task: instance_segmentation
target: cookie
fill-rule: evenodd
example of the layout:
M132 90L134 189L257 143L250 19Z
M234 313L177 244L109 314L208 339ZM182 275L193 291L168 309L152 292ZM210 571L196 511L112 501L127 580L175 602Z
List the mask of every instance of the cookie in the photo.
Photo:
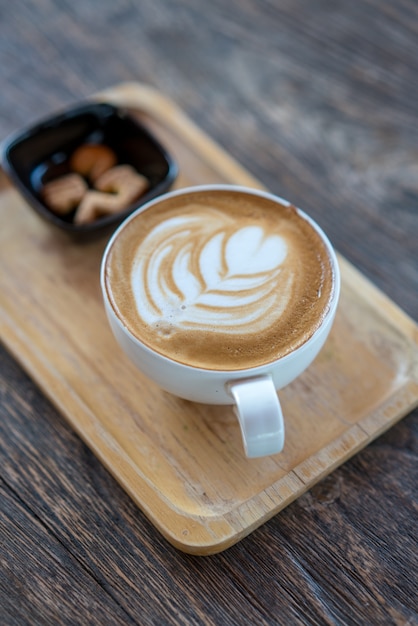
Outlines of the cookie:
M117 164L117 157L113 150L107 146L102 144L83 144L75 150L69 160L70 169L85 177L92 183L105 172Z
M89 190L84 196L75 214L74 223L79 224L87 224L107 215L121 212L138 199L145 192L149 185L148 180L143 176L139 174L130 165L121 165L110 169L97 179L95 185L95 190Z
M42 198L47 206L55 213L59 215L65 215L72 211L81 201L87 190L87 185L84 179L79 174L71 173L55 179L45 184L41 192Z

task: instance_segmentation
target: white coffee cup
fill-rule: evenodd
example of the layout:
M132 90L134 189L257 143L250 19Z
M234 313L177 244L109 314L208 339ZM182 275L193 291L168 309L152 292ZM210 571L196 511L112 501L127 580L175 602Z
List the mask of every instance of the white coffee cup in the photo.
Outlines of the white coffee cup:
M124 351L141 371L163 389L182 398L199 403L226 405L234 405L239 422L246 456L250 458L272 455L282 451L284 444L284 421L277 392L299 376L313 361L323 346L333 324L340 293L340 275L338 263L333 247L320 227L307 215L298 209L298 214L315 229L326 248L332 268L333 284L332 293L328 309L320 325L310 338L299 347L288 354L271 362L245 369L233 370L206 369L184 364L167 357L152 349L132 334L112 306L105 283L106 265L110 250L124 226L142 212L151 210L170 197L183 196L196 191L202 192L216 190L237 192L267 198L282 205L289 206L288 202L267 192L230 185L207 185L173 191L151 201L136 211L115 231L106 248L103 258L101 272L101 284L106 314L115 338Z

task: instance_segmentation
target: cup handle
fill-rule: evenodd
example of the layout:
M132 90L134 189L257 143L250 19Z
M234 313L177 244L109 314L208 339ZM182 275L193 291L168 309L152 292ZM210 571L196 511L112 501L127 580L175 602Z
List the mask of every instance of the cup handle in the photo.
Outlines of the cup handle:
M282 411L275 387L270 376L260 376L252 378L230 381L227 386L235 401L235 411L238 417L246 456L252 458L267 456L281 452L284 445L284 425Z

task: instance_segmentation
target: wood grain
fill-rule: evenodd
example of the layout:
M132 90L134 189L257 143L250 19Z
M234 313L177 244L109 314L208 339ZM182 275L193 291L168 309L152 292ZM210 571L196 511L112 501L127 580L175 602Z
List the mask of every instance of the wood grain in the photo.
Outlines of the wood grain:
M186 402L165 393L139 373L116 346L104 314L98 281L102 252L107 239L82 244L43 224L13 189L5 190L0 198L0 205L7 219L1 237L1 260L5 271L0 285L3 296L0 314L1 338L125 489L169 541L186 552L205 555L227 548L277 513L418 404L418 327L341 258L342 290L340 306L331 336L320 356L306 373L280 393L286 424L285 450L278 456L250 462L244 457L238 425L230 407L210 407ZM126 107L154 132L177 161L180 174L175 187L219 181L245 184L257 182L191 123L174 104L155 91L137 84L124 84L97 96Z
M52 3L44 0L22 0L15 6L0 6L0 136L122 80L147 82L171 97L184 111L267 187L310 211L332 238L338 249L414 319L418 320L417 197L417 4L411 0L395 3L364 0L357 2L224 2L144 0L137 4L126 0ZM14 534L1 534L0 613L2 624L119 623L123 608L126 623L149 624L414 624L418 622L416 565L417 417L416 410L270 521L231 549L204 560L182 555L168 546L5 350L0 350L0 472L8 498L7 526ZM39 519L51 546L65 555L48 582L49 617L40 610L46 588L31 561L32 535ZM78 586L67 569L72 554L81 580L98 580L107 612L106 621L87 611L96 596L93 585ZM65 580L68 612L60 611L65 599L60 582ZM43 552L42 565L52 557ZM28 516L19 514L21 504Z

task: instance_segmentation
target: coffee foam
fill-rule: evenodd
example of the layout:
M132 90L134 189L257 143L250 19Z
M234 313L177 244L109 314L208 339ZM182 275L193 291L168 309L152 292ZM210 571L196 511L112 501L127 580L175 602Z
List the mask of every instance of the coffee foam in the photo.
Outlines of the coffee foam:
M117 314L133 335L161 354L189 365L211 369L231 370L252 367L275 360L300 346L315 332L327 311L332 291L332 269L327 250L317 232L299 214L295 208L280 205L268 199L248 194L237 197L233 191L207 191L169 199L163 203L139 214L125 225L110 249L106 267L106 286L110 300Z

